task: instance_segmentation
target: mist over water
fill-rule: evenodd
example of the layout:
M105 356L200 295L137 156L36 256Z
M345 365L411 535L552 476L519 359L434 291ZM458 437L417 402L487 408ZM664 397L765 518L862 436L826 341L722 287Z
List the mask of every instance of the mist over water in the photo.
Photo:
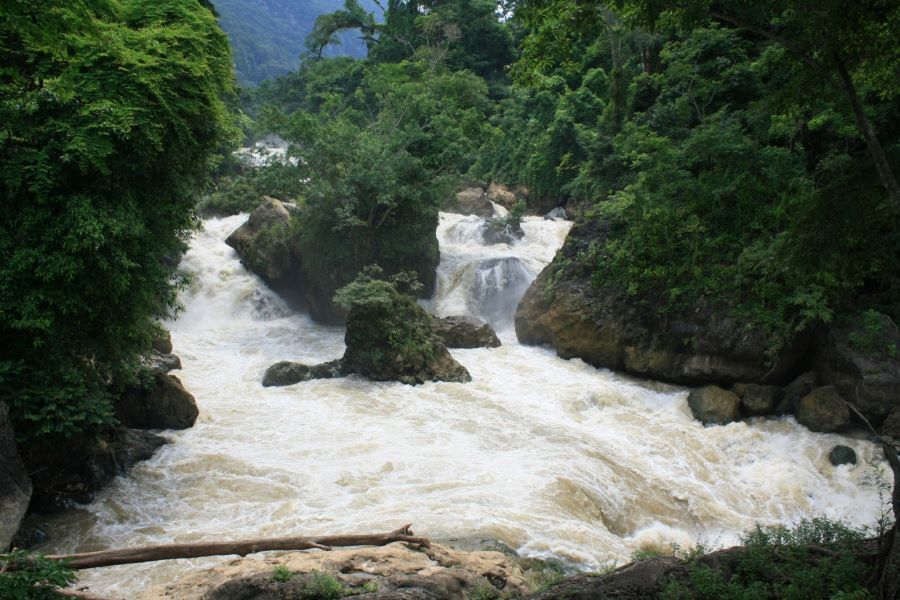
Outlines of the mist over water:
M496 349L451 350L473 377L471 384L429 383L419 386L370 382L357 377L307 382L284 388L262 388L263 370L280 359L317 363L343 354L343 329L314 324L306 315L293 313L242 265L224 240L247 216L207 220L181 264L194 280L182 296L184 311L168 326L184 369L175 373L196 398L201 415L193 429L163 433L172 443L104 490L93 503L46 521L51 540L43 551L85 551L117 546L300 534L386 531L410 521L418 534L436 538L475 535L497 538L525 554L553 555L591 568L626 559L637 548L649 544L735 543L739 534L756 523L777 524L819 514L867 525L879 511L877 491L860 483L880 459L873 444L837 435L813 434L789 418L705 428L691 417L683 388L643 382L556 357L552 350L518 345L510 325L514 304L564 240L570 223L526 218L524 239L514 245L483 246L478 218L443 213L438 231L442 255L433 310L440 315L471 314L488 319L499 328L504 345ZM214 557L83 571L81 581L97 593L125 597L152 584L166 583L191 569L227 560ZM832 467L826 455L837 442L855 448L860 465Z

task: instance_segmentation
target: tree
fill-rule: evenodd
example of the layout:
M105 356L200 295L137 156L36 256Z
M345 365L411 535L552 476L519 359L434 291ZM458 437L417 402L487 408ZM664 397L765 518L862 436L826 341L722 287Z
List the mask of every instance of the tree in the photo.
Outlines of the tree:
M234 141L237 132L222 96L231 93L233 79L228 42L209 9L196 0L180 0L162 3L143 0L32 0L2 4L0 11L0 198L0 339L0 400L9 402L20 438L95 430L112 422L109 385L132 377L140 353L146 351L159 329L155 319L167 313L175 303L174 264L196 222L193 212L196 191L203 183L215 158Z
M894 211L900 210L900 189L890 158L883 148L867 113L865 98L869 95L885 102L900 95L900 56L897 33L900 28L900 5L889 0L865 0L850 3L836 0L809 3L792 0L768 0L764 2L749 0L616 0L614 5L647 26L676 23L689 28L701 25L711 18L726 26L742 30L783 47L792 55L803 71L798 75L809 83L804 90L805 97L837 91L843 95L855 118L855 125L866 145ZM576 30L589 31L599 26L596 14L599 6L613 4L596 0L521 0L517 5L523 18L534 25L543 22L558 22L547 17L554 10L565 10L572 15L570 22Z

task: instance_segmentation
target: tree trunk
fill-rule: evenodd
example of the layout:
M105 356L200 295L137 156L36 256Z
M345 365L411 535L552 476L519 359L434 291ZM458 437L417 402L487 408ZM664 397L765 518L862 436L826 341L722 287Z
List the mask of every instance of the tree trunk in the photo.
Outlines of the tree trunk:
M865 141L874 162L883 186L887 192L892 205L895 210L900 209L900 186L891 168L886 155L863 109L862 103L859 97L855 86L845 64L836 51L832 56L840 77L842 86L849 100L856 119L856 126Z
M428 539L414 536L409 524L392 532L376 534L355 534L311 537L305 536L262 539L252 539L223 542L204 542L172 544L144 547L115 549L67 555L52 555L47 558L62 561L67 561L66 566L73 569L84 569L108 566L184 558L193 558L218 555L245 555L263 551L317 549L328 551L333 547L370 545L368 546L380 546L395 542L404 542L425 546L430 544Z

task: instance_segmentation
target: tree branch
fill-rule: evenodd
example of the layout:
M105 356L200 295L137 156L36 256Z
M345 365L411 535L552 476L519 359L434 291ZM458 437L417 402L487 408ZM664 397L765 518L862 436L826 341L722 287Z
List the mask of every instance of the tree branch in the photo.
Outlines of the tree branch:
M302 536L265 539L261 538L222 542L199 542L116 549L66 555L52 555L47 558L59 561L66 561L66 566L73 569L82 569L184 558L193 558L220 555L237 555L241 556L264 551L318 549L327 551L334 547L357 546L365 545L374 546L381 546L396 542L404 542L421 546L427 546L431 544L427 538L415 537L408 524L394 531L377 534L354 534L310 537Z

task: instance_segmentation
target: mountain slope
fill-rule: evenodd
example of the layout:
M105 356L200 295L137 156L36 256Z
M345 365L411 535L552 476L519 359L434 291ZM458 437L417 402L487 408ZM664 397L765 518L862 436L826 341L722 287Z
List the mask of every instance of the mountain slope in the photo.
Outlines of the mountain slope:
M295 70L299 64L299 58L304 49L303 43L306 36L312 29L318 15L343 8L343 0L214 0L213 4L219 16L219 22L230 38L238 80L242 86L254 86L267 79ZM330 48L325 54L361 57L366 56L366 47L356 32L345 32L342 36L340 46ZM375 8L374 1L362 0L360 4L371 10Z

